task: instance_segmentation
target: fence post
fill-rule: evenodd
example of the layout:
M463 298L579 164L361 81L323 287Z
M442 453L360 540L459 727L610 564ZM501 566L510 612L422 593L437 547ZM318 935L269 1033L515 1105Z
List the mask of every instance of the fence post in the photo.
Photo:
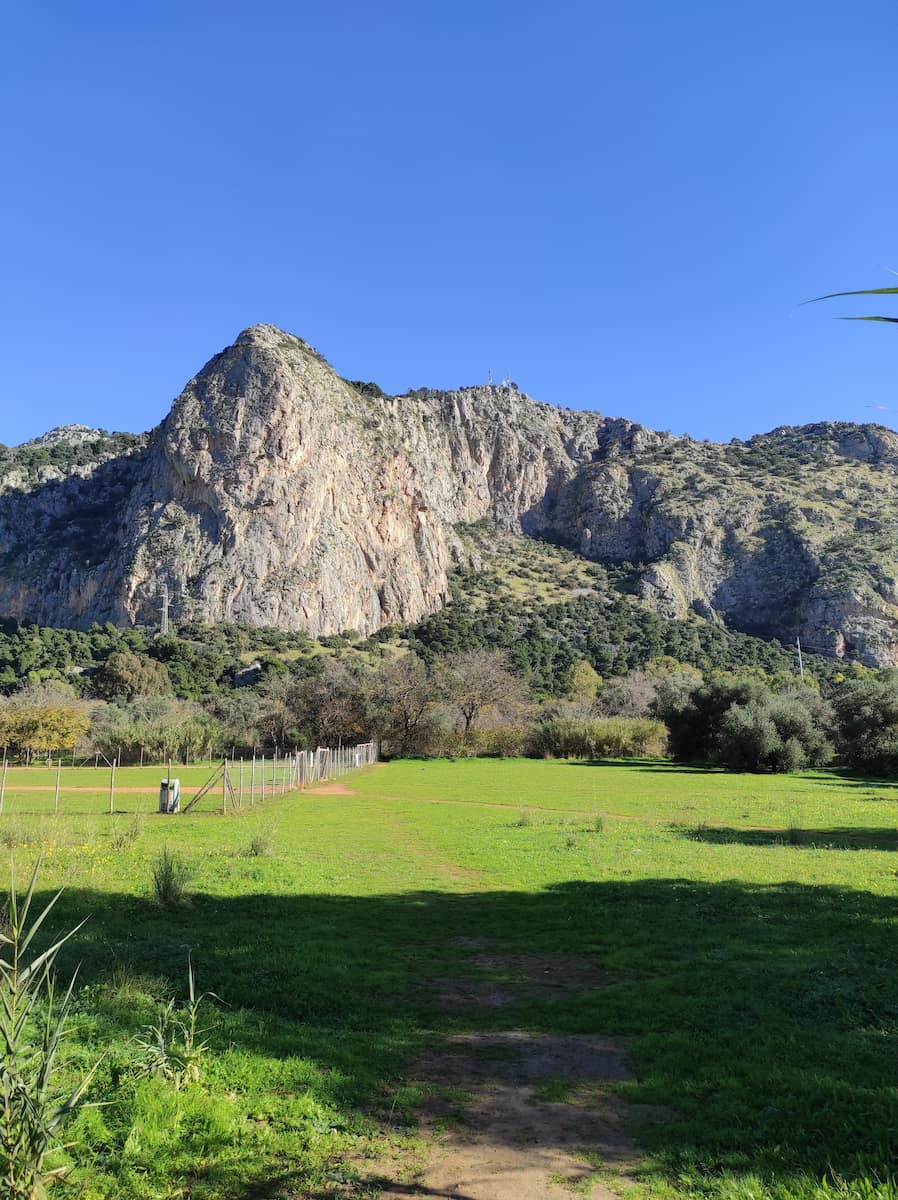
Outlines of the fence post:
M58 815L59 807L60 781L61 769L61 758L58 759L55 784L54 803L54 815Z
M8 764L7 751L4 747L3 763L2 766L2 777L0 777L0 813L2 815L5 792Z
M239 769L239 807L242 809L244 801L244 759L241 757Z
M222 769L222 804L221 808L222 816L226 814L227 789L228 779L228 761L226 756L223 760Z
M250 806L253 807L255 802L255 790L256 768L256 752L254 748L251 766L250 789Z
M116 758L113 758L111 768L109 794L109 813L114 814L115 781Z
M261 757L261 767L260 790L260 802L264 802L265 796L265 757L263 753Z

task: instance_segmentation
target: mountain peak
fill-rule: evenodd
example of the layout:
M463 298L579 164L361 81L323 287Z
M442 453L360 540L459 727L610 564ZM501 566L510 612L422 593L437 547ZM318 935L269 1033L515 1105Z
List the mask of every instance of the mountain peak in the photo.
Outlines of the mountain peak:
M507 381L451 390L420 389L389 398L374 384L343 380L309 344L270 323L249 326L187 384L166 420L146 439L106 434L83 425L61 426L24 452L6 451L7 484L0 480L0 613L49 625L153 622L158 617L160 586L166 582L177 617L276 626L318 636L351 629L367 635L385 625L410 623L442 607L449 595L448 571L459 548L456 526L485 520L507 531L564 543L592 561L617 566L646 606L684 623L684 638L696 613L745 632L802 643L819 652L880 665L898 665L898 563L893 544L898 515L898 435L876 426L829 423L780 430L735 446L698 443L597 413L537 403Z
M80 424L73 423L59 426L45 433L22 444L24 446L46 446L64 443L72 444L100 439L107 436L106 431Z

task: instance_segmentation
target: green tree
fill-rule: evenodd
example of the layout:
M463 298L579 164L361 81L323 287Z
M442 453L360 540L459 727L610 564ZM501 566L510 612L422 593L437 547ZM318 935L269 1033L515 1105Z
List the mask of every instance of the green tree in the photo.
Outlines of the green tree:
M898 770L898 675L890 672L883 677L868 677L844 684L833 701L837 730L837 745L847 765L860 770L891 773Z
M172 691L171 679L163 663L127 650L113 652L97 670L93 679L93 687L97 696L106 699L132 699L138 696L167 695Z
M35 755L72 750L79 738L85 734L89 726L89 717L84 705L62 701L33 701L14 699L6 703L0 711L0 743L14 754L24 755L29 763Z
M768 696L744 705L734 704L723 714L716 735L715 760L734 770L788 772L825 764L832 757L832 746L811 712L797 697Z

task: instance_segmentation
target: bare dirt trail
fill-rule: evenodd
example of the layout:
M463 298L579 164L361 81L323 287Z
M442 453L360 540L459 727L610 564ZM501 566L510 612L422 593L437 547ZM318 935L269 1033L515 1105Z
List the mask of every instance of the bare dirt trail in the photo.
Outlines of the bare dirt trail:
M366 1183L380 1186L381 1200L399 1200L410 1197L444 1197L459 1200L569 1200L573 1194L611 1200L629 1180L627 1171L636 1158L636 1148L621 1127L628 1110L609 1086L632 1077L622 1049L601 1035L550 1034L513 1029L502 1031L471 1031L452 1035L416 1063L406 1083L424 1096L419 1111L419 1133L426 1149L416 1162L382 1161L368 1168ZM591 963L568 956L504 955L492 952L476 939L469 942L472 976L434 982L437 1004L449 1012L494 1010L527 995L547 1000L605 985L605 975ZM499 974L499 984L488 977Z
M634 1156L634 1144L619 1130L620 1106L602 1092L602 1085L628 1076L618 1049L600 1037L536 1035L511 1031L497 1034L466 1034L450 1038L444 1047L419 1064L413 1082L429 1092L423 1108L421 1130L429 1145L424 1164L409 1178L388 1182L381 1191L381 1200L396 1200L410 1196L439 1196L485 1200L570 1200L572 1191L609 1200L617 1194L606 1182L611 1174L622 1180ZM563 1083L570 1084L559 1100L550 1097Z

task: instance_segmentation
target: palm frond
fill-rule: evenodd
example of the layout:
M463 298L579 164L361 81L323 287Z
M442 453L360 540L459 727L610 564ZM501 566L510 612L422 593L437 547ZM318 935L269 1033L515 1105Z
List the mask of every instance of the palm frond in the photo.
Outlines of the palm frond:
M875 315L866 315L864 316L840 317L835 319L857 321L868 321L892 323L898 324L898 318Z
M866 289L831 293L814 298L804 302L804 304L816 303L827 299L866 295L898 295L898 287L890 287L886 288Z

